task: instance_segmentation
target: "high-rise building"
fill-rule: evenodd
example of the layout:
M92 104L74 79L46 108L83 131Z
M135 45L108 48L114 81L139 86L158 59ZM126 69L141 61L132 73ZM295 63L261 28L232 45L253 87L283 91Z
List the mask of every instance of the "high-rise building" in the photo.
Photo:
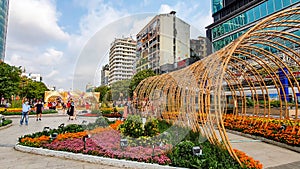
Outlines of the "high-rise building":
M273 14L282 10L300 5L300 0L211 0L212 4L212 16L214 21L211 25L207 26L207 37L212 43L213 51L216 51L222 48L240 36L263 19Z
M111 44L110 50L109 53L109 76L108 83L111 84L117 81L129 79L133 76L133 65L135 60L136 54L136 41L135 41L131 38L123 38L121 39L115 39Z
M205 37L202 37L200 36L196 39L191 39L190 42L190 56L193 62L199 60L200 60L207 56L207 41Z
M102 67L101 74L101 85L108 85L109 73L109 66L107 63L106 65Z
M156 15L137 35L137 47L136 68L136 72L146 69L152 69L155 73L159 74L169 72L177 69L178 63L189 58L190 58L190 25L175 16L176 11L172 11L172 12L168 14L164 14Z
M1 0L0 3L0 62L3 61L4 61L5 56L6 38L7 31L8 17L9 4L9 0Z

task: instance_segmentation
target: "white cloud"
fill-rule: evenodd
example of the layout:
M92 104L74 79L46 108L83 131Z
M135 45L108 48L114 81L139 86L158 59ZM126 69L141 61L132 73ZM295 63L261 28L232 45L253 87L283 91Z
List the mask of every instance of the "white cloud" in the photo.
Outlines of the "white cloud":
M160 6L159 13L163 14L164 13L169 13L175 9L170 6L166 4L163 4Z
M190 24L201 30L210 23L211 15L202 12L197 4L201 4L197 1L182 2L178 1L175 5L158 4L154 11L151 9L152 1L145 0L135 4L126 4L127 2L123 1L118 4L101 0L91 0L87 1L77 0L70 2L80 6L88 12L82 15L78 24L78 31L71 31L77 34L70 34L63 29L59 24L60 15L65 14L57 12L55 0L11 0L7 41L7 54L5 60L7 63L18 66L23 65L28 72L37 73L41 73L45 84L54 85L58 88L70 89L72 81L75 77L80 80L78 86L84 86L89 82L96 82L90 79L91 76L98 76L99 66L106 64L108 60L108 52L110 43L116 38L125 37L131 35L134 39L136 34L150 21L154 15L153 13L137 13L138 16L130 15L138 11L168 13L173 10L177 11L176 15ZM143 8L140 10L129 10L127 9ZM123 3L123 7L119 6Z
M59 75L59 71L55 70L52 70L50 73L45 76L45 78L49 78L48 79L52 78L56 78L56 75Z
M176 16L188 23L195 29L197 29L201 36L206 36L206 31L205 27L212 23L213 22L211 12L207 13L205 7L209 6L208 2L207 4L202 3L202 6L199 6L200 3L197 1L191 1L187 2L183 1L179 1L179 2L175 4L172 6L165 4L161 4L159 11L159 13L168 13L172 11L176 11Z
M63 52L52 48L48 48L44 53L37 58L36 62L40 64L41 65L54 66L58 64L61 64L62 62Z
M48 43L54 40L64 41L68 40L69 36L58 24L57 22L59 18L59 13L57 13L55 5L52 0L43 0L39 1L35 0L11 0L10 3L8 33L8 42L17 43L25 43L29 45L43 45L44 43Z

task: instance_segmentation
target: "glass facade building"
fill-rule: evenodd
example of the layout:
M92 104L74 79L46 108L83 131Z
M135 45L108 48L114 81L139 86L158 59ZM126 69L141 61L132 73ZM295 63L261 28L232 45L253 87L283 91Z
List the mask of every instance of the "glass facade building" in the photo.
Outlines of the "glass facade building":
M212 44L213 50L216 51L222 48L240 36L248 30L258 22L264 18L275 13L291 7L300 5L300 0L212 0L212 9L213 13L214 23L207 27L207 37L211 40Z
M9 0L1 0L0 3L0 61L4 61L5 55L6 38L7 31L8 17Z

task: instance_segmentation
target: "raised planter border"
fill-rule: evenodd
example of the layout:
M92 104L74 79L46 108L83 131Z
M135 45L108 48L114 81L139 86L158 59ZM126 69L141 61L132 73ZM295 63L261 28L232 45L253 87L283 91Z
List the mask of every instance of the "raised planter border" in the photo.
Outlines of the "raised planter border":
M185 169L183 168L175 167L163 165L148 163L132 161L127 160L123 159L115 159L97 156L90 155L79 153L75 153L63 151L58 151L40 148L31 147L20 145L17 143L14 147L15 150L23 152L41 155L55 157L68 159L86 162L111 166L123 168L147 169Z
M226 133L227 132L239 135L250 138L257 140L260 140L267 143L278 146L284 148L300 153L300 147L292 146L282 143L272 140L268 139L264 137L252 135L236 131L232 130L226 129Z
M2 126L1 125L0 130L8 128L12 126L14 124L11 123L4 126Z

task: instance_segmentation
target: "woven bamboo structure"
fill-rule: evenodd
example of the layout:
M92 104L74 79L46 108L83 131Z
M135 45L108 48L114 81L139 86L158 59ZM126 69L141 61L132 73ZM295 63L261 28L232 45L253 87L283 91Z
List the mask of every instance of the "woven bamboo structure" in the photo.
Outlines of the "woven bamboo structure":
M297 80L297 76L300 69L300 30L300 8L289 9L273 15L265 19L234 41L222 49L203 59L183 69L165 74L148 78L142 81L137 87L135 92L140 105L144 101L150 101L154 106L143 115L156 116L177 121L184 125L189 126L194 130L202 133L213 144L221 144L227 148L231 155L238 160L230 145L223 123L222 116L230 110L233 114L247 116L259 116L267 118L275 118L282 119L291 118L299 122L298 98L299 86ZM278 96L279 108L272 108L271 104L272 96L275 92ZM246 104L250 99L252 102L252 107ZM291 102L293 102L293 110L290 110Z

